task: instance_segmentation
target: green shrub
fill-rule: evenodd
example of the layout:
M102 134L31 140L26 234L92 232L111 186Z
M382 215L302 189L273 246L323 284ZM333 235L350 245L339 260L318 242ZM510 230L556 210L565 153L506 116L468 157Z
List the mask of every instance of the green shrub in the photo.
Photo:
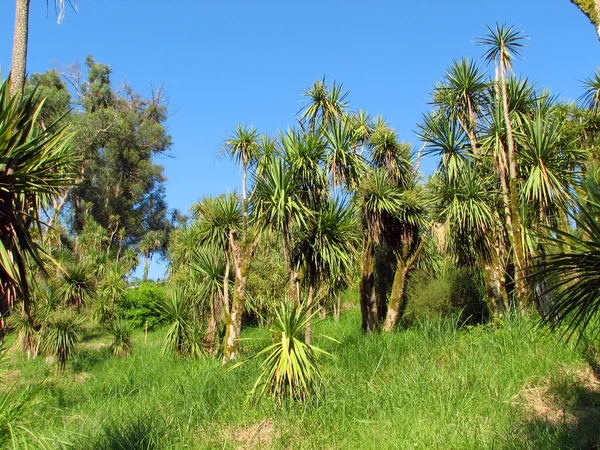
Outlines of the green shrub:
M267 392L279 401L286 400L305 400L315 393L322 379L322 375L317 362L317 353L331 357L333 356L317 347L304 342L304 333L307 323L311 317L304 307L292 304L281 303L276 312L270 331L273 343L250 358L264 357L262 364L262 370L251 392L252 397L257 400ZM245 360L233 366L232 369L238 367L249 360Z
M42 347L45 352L56 358L58 371L63 371L66 367L67 362L74 352L79 341L85 318L76 314L71 310L57 310L50 314L44 327L42 338Z
M111 323L110 331L113 336L113 340L111 344L111 353L115 356L127 356L132 353L133 345L132 335L133 331L133 325L128 321L117 319Z
M424 320L439 316L456 316L461 323L481 323L488 319L488 308L484 301L483 282L479 271L466 268L451 268L436 278L424 270L413 271L407 283L407 308L404 318L409 322Z
M136 328L142 328L147 325L150 330L157 326L163 318L161 312L156 306L165 299L165 287L159 284L151 282L144 282L134 288L127 289L122 299L118 305L118 317L130 322Z

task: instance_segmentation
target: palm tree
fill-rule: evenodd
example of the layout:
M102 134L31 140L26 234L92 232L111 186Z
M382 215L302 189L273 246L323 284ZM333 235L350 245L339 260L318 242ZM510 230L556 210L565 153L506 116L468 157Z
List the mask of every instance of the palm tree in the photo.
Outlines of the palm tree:
M389 224L384 231L384 237L387 244L394 254L396 266L385 321L383 327L384 331L389 332L393 330L402 316L406 307L406 301L405 292L408 275L415 267L420 257L422 256L428 230L426 228L429 202L422 188L416 184L416 179L413 184L402 191L399 208L391 219Z
M311 337L311 319L314 295L320 285L352 270L356 248L358 244L359 238L353 210L339 200L332 199L324 202L319 210L314 212L307 220L305 227L301 227L296 238L294 253L305 273L305 278L308 290L307 300L305 306L308 317L306 325L305 342L310 345Z
M321 80L316 80L310 88L304 91L303 96L308 97L308 103L301 111L300 121L308 126L303 130L315 134L320 126L327 127L343 115L348 105L346 99L348 92L343 90L343 84L334 83L329 91L324 78Z
M79 316L71 310L60 309L52 312L48 318L44 327L44 332L42 336L42 344L44 351L57 358L57 371L64 371L67 363L74 352L80 339L80 333L85 319L83 316Z
M290 275L289 290L290 299L299 298L296 283L297 274L292 259L292 225L297 224L301 227L305 226L308 217L311 213L310 209L301 201L301 196L298 195L298 186L295 178L290 170L281 159L274 159L255 180L255 186L253 202L254 214L257 222L271 233L281 234L283 254L287 269Z
M16 0L16 7L12 61L10 84L10 96L13 96L24 87L26 74L26 65L29 29L29 10L31 0ZM70 4L75 11L76 9L75 2L70 0L54 0L54 5L58 12L58 23L60 23L64 17L66 8L66 3Z
M539 293L539 302L544 306L543 313L552 331L565 325L565 333L577 332L581 336L587 328L592 328L593 333L597 336L598 330L598 318L600 310L600 278L598 270L600 262L600 187L597 181L590 178L587 182L587 198L585 203L577 202L577 210L569 209L566 212L577 228L572 231L566 231L556 228L549 228L545 240L554 251L537 258L531 268L535 279L543 279L549 284L544 292ZM571 250L562 251L566 248Z
M335 121L323 130L326 146L328 152L325 162L326 169L329 173L332 186L337 187L345 186L352 190L357 184L359 178L364 171L366 165L362 157L355 152L358 145L358 137L355 126L349 117L344 116L340 119Z
M2 316L8 312L17 298L24 298L26 311L29 294L29 287L27 279L27 259L31 258L37 266L44 267L42 256L44 252L31 238L31 226L40 227L39 212L50 205L51 199L76 180L77 175L76 171L77 157L71 146L72 134L67 131L66 125L51 124L44 130L39 130L36 125L37 117L44 102L39 102L36 91L22 99L10 96L8 82L4 81L0 86L0 151L3 160L9 162L0 169L0 186L2 193L0 200L0 330L3 330Z
M213 354L217 352L219 347L219 343L217 339L224 307L223 292L225 266L225 262L222 253L216 248L212 248L207 245L196 250L190 265L190 269L196 274L201 287L200 294L202 298L208 300L208 307L202 308L210 311L206 333L206 343L212 347Z
M473 60L464 58L454 61L446 71L443 81L434 88L433 103L444 112L449 119L456 120L469 139L473 153L479 154L477 132L478 120L482 114L487 102L487 90L489 86L486 73L481 70Z
M165 240L165 236L164 232L157 230L149 230L143 237L138 247L144 258L144 264L143 281L147 281L148 279L149 268L151 264L152 258L155 253L164 246Z
M392 182L384 168L368 171L359 184L353 198L357 210L359 214L361 224L364 235L360 273L359 289L362 318L362 330L368 333L376 331L379 326L379 310L375 289L375 247L382 242L384 229L387 218L392 216L400 209L401 201L401 191Z
M248 172L253 164L255 164L260 154L260 145L259 134L254 128L243 126L238 124L231 136L225 142L223 152L236 161L241 167L243 171L242 184L242 209L243 215L242 238L245 242L248 226L248 199L247 182Z
M495 29L488 28L488 35L479 39L479 44L487 47L483 58L489 63L494 63L496 70L496 82L495 86L496 100L496 109L502 111L506 133L506 157L500 158L502 166L501 171L509 181L508 186L509 207L510 219L509 225L515 263L515 281L517 301L520 306L524 306L528 293L525 275L526 262L525 257L523 235L518 199L518 183L517 158L509 105L509 98L507 90L507 73L512 67L512 62L515 57L519 57L525 36L514 28L496 24Z

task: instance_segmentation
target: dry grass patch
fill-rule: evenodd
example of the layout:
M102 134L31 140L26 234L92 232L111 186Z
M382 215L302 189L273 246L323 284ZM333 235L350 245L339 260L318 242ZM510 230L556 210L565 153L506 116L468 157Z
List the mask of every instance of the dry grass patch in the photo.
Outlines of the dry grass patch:
M600 418L600 377L587 365L583 368L561 370L558 375L544 377L522 389L513 399L513 404L521 408L527 418L546 421L553 425L569 424L574 426L593 418Z
M238 448L271 448L281 435L275 428L273 419L269 418L248 428L246 427L232 430L227 433L229 439L233 440L236 444Z

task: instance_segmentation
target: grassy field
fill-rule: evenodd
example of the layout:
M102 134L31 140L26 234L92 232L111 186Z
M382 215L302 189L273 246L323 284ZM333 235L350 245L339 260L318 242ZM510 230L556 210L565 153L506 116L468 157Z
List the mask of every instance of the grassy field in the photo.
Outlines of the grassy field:
M391 335L365 336L359 331L360 315L354 310L347 312L338 323L328 320L317 324L315 331L337 338L340 344L317 338L316 343L337 356L335 360L321 360L327 388L319 399L306 404L277 406L267 397L254 406L245 401L259 370L257 361L251 362L232 372L222 368L217 360L182 360L160 355L162 331L150 332L145 343L143 333L136 334L133 356L117 359L108 355L109 336L92 328L86 332L79 352L64 375L57 377L42 357L28 362L17 351L9 353L4 380L16 382L14 393L39 384L24 414L24 426L48 448L96 449L309 448L401 448L475 449L480 448L594 448L600 440L600 390L586 360L595 356L579 347L557 343L555 337L543 338L528 320L509 321L496 329L486 326L458 330L449 323L426 323ZM266 330L250 328L245 333L248 354L265 345ZM41 445L33 438L28 439L34 448Z

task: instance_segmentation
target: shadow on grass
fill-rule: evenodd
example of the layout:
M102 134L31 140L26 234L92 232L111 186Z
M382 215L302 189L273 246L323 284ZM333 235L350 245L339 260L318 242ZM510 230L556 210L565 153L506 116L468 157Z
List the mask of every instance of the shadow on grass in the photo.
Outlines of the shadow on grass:
M150 450L166 448L167 432L167 427L165 421L157 415L152 413L125 414L118 418L104 424L97 434L79 442L73 446L73 449L90 450Z
M524 406L524 422L517 427L517 441L508 448L544 448L577 449L600 449L600 383L593 371L584 372L584 378L564 377L557 383L553 382L545 389L537 402L530 402Z
M97 329L99 330L92 330L83 334L81 338L81 343L85 343L105 338L110 335L106 331Z
M109 347L103 347L98 349L80 349L74 356L72 362L72 370L77 373L82 372L91 372L96 367L106 362L111 358L110 349Z

